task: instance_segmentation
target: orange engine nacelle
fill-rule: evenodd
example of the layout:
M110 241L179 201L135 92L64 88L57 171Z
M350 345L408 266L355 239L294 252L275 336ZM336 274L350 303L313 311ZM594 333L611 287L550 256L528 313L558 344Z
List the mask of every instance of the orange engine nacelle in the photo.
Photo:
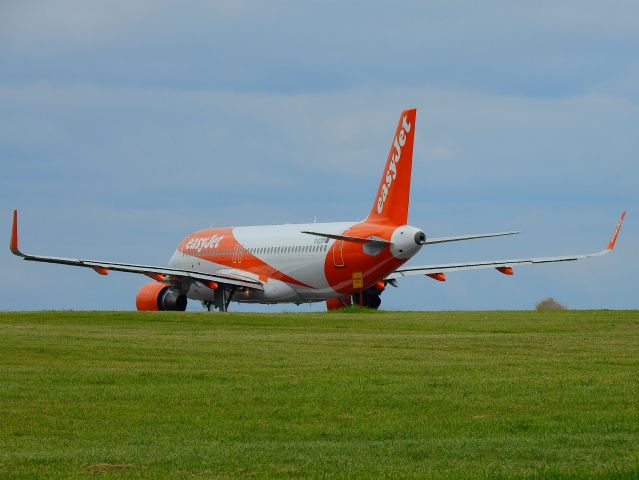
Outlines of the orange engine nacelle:
M142 286L136 297L136 307L138 311L182 311L186 310L187 302L186 296L180 292L171 288L169 284L164 282L151 282Z
M343 297L327 299L326 302L327 310L335 310L344 308L352 304L351 297L347 296Z

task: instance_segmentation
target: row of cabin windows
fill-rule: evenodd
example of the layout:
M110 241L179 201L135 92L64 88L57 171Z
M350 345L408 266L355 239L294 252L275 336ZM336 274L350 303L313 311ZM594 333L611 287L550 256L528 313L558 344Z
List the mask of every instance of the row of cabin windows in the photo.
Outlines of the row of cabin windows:
M271 247L264 247L244 249L244 251L248 251L248 253L255 254L273 254L296 253L306 253L317 252L322 251L327 249L327 244L315 244L317 245L293 246Z
M326 251L329 245L325 244L318 244L316 245L294 246L266 247L252 248L246 248L242 247L241 250L244 253L248 253L258 255L298 253L308 253ZM211 256L220 256L231 255L237 250L233 249L225 249L221 250L215 250L211 252Z

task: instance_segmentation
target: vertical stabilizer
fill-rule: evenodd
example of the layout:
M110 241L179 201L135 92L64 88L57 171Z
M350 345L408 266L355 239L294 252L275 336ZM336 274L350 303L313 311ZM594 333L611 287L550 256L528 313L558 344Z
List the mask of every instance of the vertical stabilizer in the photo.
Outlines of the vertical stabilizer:
M398 225L403 225L407 223L412 165L413 147L416 113L416 109L410 109L402 112L398 124L374 203L367 220L373 222L390 223Z

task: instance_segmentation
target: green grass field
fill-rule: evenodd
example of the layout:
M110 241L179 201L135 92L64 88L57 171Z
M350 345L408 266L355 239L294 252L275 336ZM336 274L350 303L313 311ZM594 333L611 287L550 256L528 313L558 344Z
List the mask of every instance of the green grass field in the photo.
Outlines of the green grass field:
M156 478L333 477L512 478L639 478L639 311L569 311L553 313L517 312L397 312L285 314L209 314L70 312L0 313L0 478Z

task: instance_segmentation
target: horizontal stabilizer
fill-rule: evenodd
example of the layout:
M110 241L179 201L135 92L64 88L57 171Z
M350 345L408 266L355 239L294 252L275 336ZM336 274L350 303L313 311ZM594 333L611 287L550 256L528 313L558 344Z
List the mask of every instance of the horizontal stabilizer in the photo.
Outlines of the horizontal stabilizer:
M389 245L392 243L390 241L375 237L367 238L358 237L324 233L307 231L302 231L301 233L337 240L340 240L357 243L378 246L382 246Z
M479 234L459 236L440 237L426 238L425 244L433 244L451 242L468 240L475 239L495 237L504 236L515 235L521 233L518 231L509 231L507 232L499 232L495 233Z

